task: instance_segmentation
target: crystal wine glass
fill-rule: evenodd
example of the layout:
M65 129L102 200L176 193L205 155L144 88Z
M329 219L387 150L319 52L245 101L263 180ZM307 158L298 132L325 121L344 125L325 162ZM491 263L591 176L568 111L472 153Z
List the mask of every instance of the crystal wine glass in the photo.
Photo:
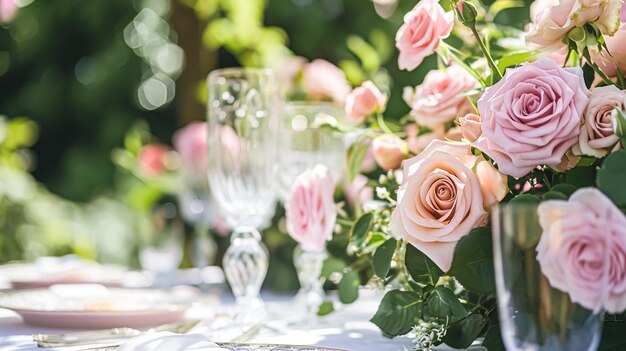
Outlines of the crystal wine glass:
M543 234L538 218L538 205L524 202L503 205L493 210L493 240L499 313L502 338L508 351L591 351L596 350L600 339L604 314L601 307L591 310L573 302L568 293L555 288L542 270L542 263L538 258L538 246ZM608 268L599 270L603 272L599 283L592 286L601 298L599 306L603 304L608 276ZM550 245L565 245L568 239L563 236L562 227L552 227L549 239ZM583 261L588 259L581 256L576 259ZM590 262L585 264L593 265L599 262ZM601 245L611 245L607 242Z
M208 123L209 133L208 144L209 166L208 179L215 202L234 231L231 238L231 244L225 254L223 264L226 277L234 293L238 308L236 319L240 324L248 324L262 319L265 313L259 292L267 272L269 260L267 250L262 243L258 229L266 225L273 215L275 200L275 168L277 145L277 121L280 115L282 102L274 75L269 69L228 68L212 71L208 78Z
M329 168L334 180L342 179L345 168L345 159L346 149L343 135L329 128L321 127L323 122L335 122L344 119L344 112L335 105L325 102L290 102L285 105L285 112L280 124L280 147L278 157L278 189L280 200L286 201L296 177L317 164L322 164Z

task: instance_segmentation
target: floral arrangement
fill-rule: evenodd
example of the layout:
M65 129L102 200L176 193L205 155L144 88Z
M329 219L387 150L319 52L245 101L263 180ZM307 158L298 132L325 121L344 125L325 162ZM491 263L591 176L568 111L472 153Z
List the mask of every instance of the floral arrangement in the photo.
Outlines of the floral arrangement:
M387 291L372 321L389 337L414 333L416 350L425 350L444 342L453 347L466 348L481 336L489 350L503 349L497 318L490 212L496 205L520 202L537 203L542 234L530 244L551 286L568 294L571 301L593 311L603 310L614 315L606 318L604 340L615 338L623 324L626 302L626 192L621 185L626 178L626 91L626 45L626 5L620 0L589 3L575 0L557 2L538 0L531 5L531 20L521 41L514 33L492 23L493 13L477 1L446 1L422 0L406 14L396 36L399 69L415 70L427 56L437 54L440 68L429 72L419 86L405 88L403 98L412 109L409 115L398 120L385 118L387 85L382 79L367 80L350 92L342 72L327 61L299 62L303 90L314 98L326 98L344 106L348 125L333 128L361 132L348 152L348 184L343 187L352 211L340 211L337 222L349 228L348 250L358 257L348 268L339 266L334 281L338 284L340 301L348 304L357 298L359 284L366 282ZM598 283L603 269L610 271L605 299L588 282ZM552 239L556 232L568 239L563 243ZM324 303L319 313L328 313L332 308ZM383 170L372 171L371 159ZM294 210L296 204L289 204L288 217ZM456 46L446 43L454 35ZM612 245L603 246L608 235Z

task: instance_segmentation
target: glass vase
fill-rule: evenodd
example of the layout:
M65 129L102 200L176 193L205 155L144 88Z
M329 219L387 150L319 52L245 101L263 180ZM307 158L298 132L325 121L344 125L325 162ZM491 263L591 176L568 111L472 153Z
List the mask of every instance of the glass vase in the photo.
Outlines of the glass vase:
M592 351L597 349L601 335L603 321L602 300L597 309L591 310L573 302L568 292L554 288L542 270L541 262L537 258L537 246L543 234L538 218L538 208L536 204L520 203L512 203L495 209L492 216L493 226L493 241L499 316L502 339L508 351ZM562 237L562 228L551 231L550 244L562 245L566 239ZM600 295L604 295L606 281L603 277L602 282L593 287Z

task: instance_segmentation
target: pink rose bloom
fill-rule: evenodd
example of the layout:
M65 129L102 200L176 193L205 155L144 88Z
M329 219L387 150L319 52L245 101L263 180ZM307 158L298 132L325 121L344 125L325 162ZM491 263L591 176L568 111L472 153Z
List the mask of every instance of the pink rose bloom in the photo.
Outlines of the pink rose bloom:
M303 80L304 88L307 94L316 99L320 99L329 98L339 104L343 104L347 96L351 92L351 87L346 78L342 70L326 60L321 59L317 59L303 66Z
M207 159L207 148L208 128L206 122L193 122L174 133L173 138L174 147L180 156L185 166L202 173L206 172L208 160Z
M166 169L166 157L170 150L167 146L159 144L149 144L142 147L138 155L138 168L137 170L140 175L147 178L155 178L164 173Z
M470 145L435 140L420 154L403 162L402 183L398 191L397 205L392 214L390 225L391 230L428 256L442 271L448 271L451 265L455 248L458 241L483 222L487 215L483 207L483 198L479 180L472 170L475 166L478 158L472 155Z
M616 77L618 67L624 73L626 73L626 23L621 23L621 24L617 32L612 36L604 36L608 52L604 51L603 50L602 55L592 55L592 58L604 72L610 77Z
M372 151L374 159L379 166L385 170L395 169L399 167L402 161L408 153L408 147L405 141L393 134L382 134L375 138L372 143Z
M351 208L354 209L369 201L373 199L373 188L368 186L367 187L368 178L363 175L358 175L351 184L346 182L344 189L346 199Z
M348 120L355 122L361 122L368 116L377 111L381 112L385 109L387 100L386 96L370 81L366 81L361 86L356 88L346 97L345 110Z
M583 126L581 127L578 144L574 146L574 153L578 155L583 155L594 156L600 158L605 156L610 152L615 150L620 147L619 137L614 132L612 117L615 108L622 110L626 109L626 93L613 85L608 86L598 87L592 90L590 100L584 114Z
M471 143L475 142L482 134L482 121L481 117L473 113L468 114L459 118L461 132L464 138Z
M563 45L562 40L566 37L568 32L575 27L581 27L587 23L595 23L600 29L603 34L610 36L614 34L618 27L621 8L621 1L571 0L560 1L550 0L541 0L531 6L531 24L526 39L528 42L533 43L542 47L559 47Z
M335 186L328 168L318 163L314 168L307 171L297 177L293 186L288 200L285 206L287 229L291 237L298 242L304 251L323 251L327 240L331 240L337 214L333 197Z
M421 85L417 86L414 93L410 88L405 88L403 96L408 105L412 108L411 114L415 119L418 124L426 126L432 129L440 125L451 121L472 111L472 106L465 92L478 87L479 83L468 73L463 69L458 66L454 65L444 70L434 70L429 72L425 77Z
M439 46L441 40L448 37L452 29L454 22L454 12L446 12L436 0L421 0L413 9L404 16L404 23L397 32L395 40L396 46L399 50L398 64L400 69L404 69L411 71L418 67L426 56L433 54Z
M8 23L12 21L15 17L18 11L18 7L15 0L0 0L0 23Z
M575 192L568 201L562 200L549 200L540 204L538 210L539 220L543 232L536 250L541 269L552 287L569 294L572 301L590 310L597 311L603 307L608 313L622 313L626 308L626 217L605 195L595 188L584 188ZM608 270L608 281L604 279ZM607 293L605 302L602 296Z
M581 117L588 102L590 93L584 84L582 68L562 68L553 60L544 58L534 62L525 64L517 68L507 70L502 80L487 89L478 102L478 107L482 120L482 134L473 144L492 158L498 165L499 171L515 177L522 177L539 165L545 164L551 166L558 165L567 149L577 142L580 129Z
M488 208L498 204L506 195L508 192L508 177L497 170L490 162L483 159L482 161L478 161L475 171L480 184L483 198L483 207Z

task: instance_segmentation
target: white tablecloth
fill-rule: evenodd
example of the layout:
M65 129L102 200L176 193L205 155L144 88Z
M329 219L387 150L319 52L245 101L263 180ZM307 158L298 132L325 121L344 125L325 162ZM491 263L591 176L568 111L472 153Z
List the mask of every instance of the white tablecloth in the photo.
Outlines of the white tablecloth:
M317 327L309 330L298 330L290 327L284 334L271 333L261 334L251 341L257 343L278 343L308 345L314 345L340 348L352 351L397 351L411 350L411 344L410 339L406 337L391 339L383 337L377 327L368 321L375 313L378 303L375 299L363 299L354 304L346 306L327 317L322 318ZM31 334L44 333L62 333L69 330L51 329L27 326L22 323L20 317L11 311L0 309L0 351L41 351L31 339ZM285 298L268 304L268 310L288 312L288 304ZM202 317L205 312L198 310L191 310L188 317L195 318ZM59 348L46 350L81 350L88 347L83 346L76 348Z

